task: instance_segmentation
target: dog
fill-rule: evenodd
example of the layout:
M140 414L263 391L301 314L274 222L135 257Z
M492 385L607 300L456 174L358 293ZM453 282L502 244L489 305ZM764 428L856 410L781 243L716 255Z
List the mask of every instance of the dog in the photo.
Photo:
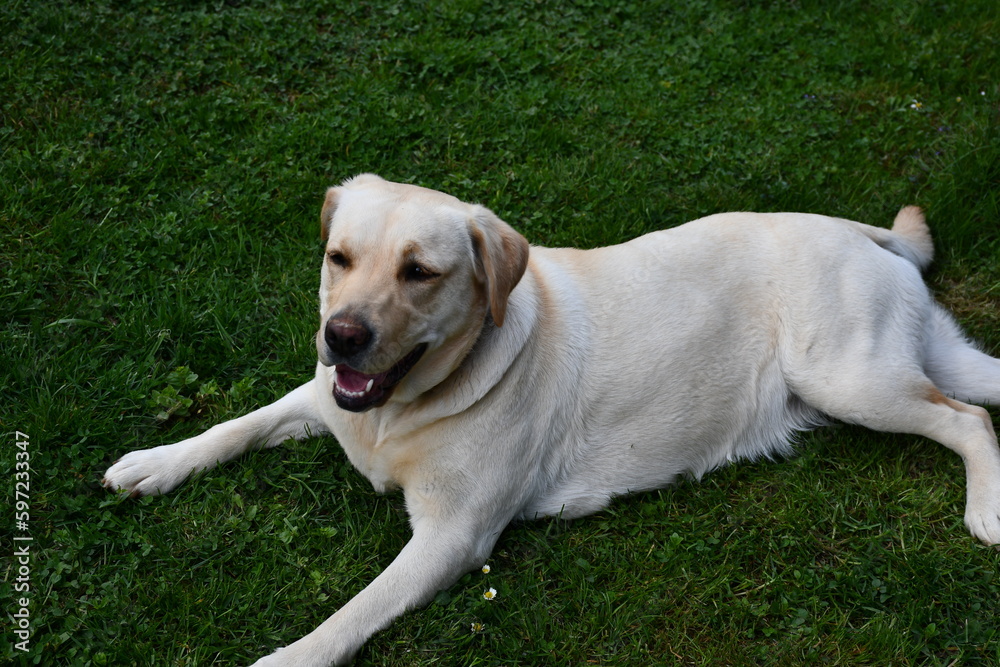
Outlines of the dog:
M921 276L934 252L921 209L903 207L890 230L819 215L788 213L720 213L615 246L589 250L530 247L525 238L487 209L438 192L365 174L328 189L320 216L324 249L315 378L272 404L177 443L126 454L106 471L104 485L137 496L169 492L191 474L257 449L321 433L333 433L352 462L380 492L402 489L414 534L395 560L362 591L311 633L255 665L327 666L347 662L371 635L485 562L501 532L512 520L551 516L575 518L603 509L615 496L664 487L681 475L696 477L731 461L789 454L794 433L833 420L932 438L962 456L967 471L966 527L984 544L1000 543L1000 451L989 414L975 403L1000 403L1000 362L972 346L950 315L934 301Z

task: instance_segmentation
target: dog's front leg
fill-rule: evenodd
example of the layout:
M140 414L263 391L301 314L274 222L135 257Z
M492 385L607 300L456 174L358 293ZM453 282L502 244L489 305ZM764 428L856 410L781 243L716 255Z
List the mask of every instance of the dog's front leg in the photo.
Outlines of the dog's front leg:
M252 449L273 446L287 439L321 434L327 431L327 427L322 423L316 400L316 380L312 380L273 403L239 418L222 423L197 436L173 444L127 453L106 471L103 482L106 487L131 493L136 496L167 493L184 481L189 475L233 459Z
M425 520L415 527L413 536L397 557L376 579L338 611L309 634L290 645L256 662L253 667L325 667L347 663L370 636L389 625L391 621L408 610L421 606L432 600L436 593L454 583L460 576L485 562L503 526L487 528L460 527L459 523Z

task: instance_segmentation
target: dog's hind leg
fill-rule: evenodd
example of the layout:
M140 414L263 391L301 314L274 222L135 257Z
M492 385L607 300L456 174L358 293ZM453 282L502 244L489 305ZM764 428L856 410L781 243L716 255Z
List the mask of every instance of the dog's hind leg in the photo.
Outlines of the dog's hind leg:
M916 372L880 365L877 359L867 359L867 365L848 364L852 369L865 368L863 376L850 373L824 377L822 382L808 382L801 395L810 405L832 417L880 431L921 435L937 441L960 455L965 463L967 478L967 497L965 524L972 535L988 544L1000 544L1000 451L990 416L984 408L966 404L946 396L926 377Z
M912 409L900 425L910 424L909 428L899 429L916 433L940 442L960 455L965 463L967 490L965 524L971 534L987 544L1000 544L1000 450L990 416L985 409L946 397L936 387L928 386L922 399L912 402Z
M928 324L924 367L928 376L945 395L967 402L1000 405L1000 361L980 351L966 338L953 318L939 306L935 306L931 312Z

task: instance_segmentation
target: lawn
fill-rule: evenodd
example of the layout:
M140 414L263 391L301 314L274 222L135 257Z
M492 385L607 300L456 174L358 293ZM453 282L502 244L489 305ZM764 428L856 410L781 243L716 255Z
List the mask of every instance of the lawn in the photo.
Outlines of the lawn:
M1000 355L1000 11L995 0L956 2L658 2L498 0L427 2L13 0L0 6L0 292L5 315L0 331L0 467L9 508L2 520L7 621L0 659L14 665L241 665L305 634L346 602L389 563L409 537L402 497L376 495L329 437L291 443L201 475L168 496L133 501L101 488L102 471L123 452L177 441L270 402L313 374L320 243L317 217L325 187L366 170L484 203L537 244L596 247L724 210L811 211L887 226L903 204L924 206L939 249L927 281L985 349ZM357 657L360 665L1000 665L1000 551L976 544L963 528L964 470L958 457L933 442L838 425L802 436L793 460L739 465L654 493L627 497L589 519L514 524L501 536L487 574L475 572L373 638ZM31 633L20 651L14 630L25 608Z

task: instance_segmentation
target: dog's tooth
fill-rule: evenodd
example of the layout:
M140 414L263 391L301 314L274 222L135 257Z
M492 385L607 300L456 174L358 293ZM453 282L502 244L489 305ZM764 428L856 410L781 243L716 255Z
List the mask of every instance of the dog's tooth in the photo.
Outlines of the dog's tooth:
M363 393L367 393L370 392L374 384L374 379L369 379L369 380L365 389Z

